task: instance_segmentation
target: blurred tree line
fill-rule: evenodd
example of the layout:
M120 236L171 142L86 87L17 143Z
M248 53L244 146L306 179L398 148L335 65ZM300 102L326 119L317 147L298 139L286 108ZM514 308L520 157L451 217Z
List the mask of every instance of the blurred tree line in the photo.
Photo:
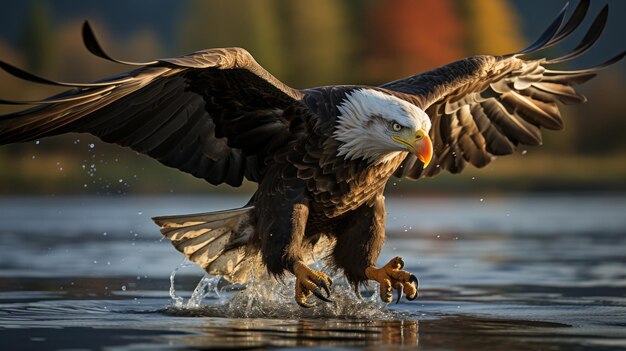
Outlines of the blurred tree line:
M298 88L335 84L378 84L429 69L474 54L506 54L522 48L533 38L523 38L515 9L508 0L481 0L465 1L443 0L318 0L313 2L302 0L188 0L170 6L183 6L175 46L164 44L151 28L140 29L121 38L109 35L106 27L97 20L92 22L105 48L120 58L143 60L157 57L178 55L210 47L240 46L249 50L262 65L284 82ZM84 50L80 36L81 19L55 21L51 13L52 2L34 2L23 25L19 48L12 48L0 40L0 50L2 59L50 78L71 81L89 81L120 72L126 68L97 59ZM544 133L546 139L541 154L625 154L626 142L622 131L626 125L621 106L624 89L624 76L604 73L580 90L593 97L588 104L565 109L567 132ZM72 164L57 181L71 183L83 174L81 170L95 154L83 147L92 143L98 144L99 159L115 160L116 166L108 166L112 171L126 173L140 173L136 166L158 170L160 166L154 162L134 155L117 147L105 145L88 136L55 137L45 143L51 147L42 148L32 144L14 145L0 148L0 179L10 179L26 187L43 180L55 179L53 175L34 171L38 166L57 168L51 157ZM27 84L1 73L0 96L18 99L36 99L59 91L45 86ZM164 171L172 183L189 182L189 178ZM147 182L140 191L160 186L159 179L153 183ZM15 187L2 185L0 193L15 192ZM36 178L24 180L24 173L40 173ZM75 144L80 139L84 140L82 149ZM79 170L70 175L68 169ZM2 107L1 113L11 108Z

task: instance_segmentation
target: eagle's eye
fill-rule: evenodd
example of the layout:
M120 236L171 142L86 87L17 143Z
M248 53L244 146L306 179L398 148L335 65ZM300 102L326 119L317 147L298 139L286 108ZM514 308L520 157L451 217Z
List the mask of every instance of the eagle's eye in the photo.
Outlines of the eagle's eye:
M391 129L396 132L398 132L402 130L403 126L402 126L398 123L397 122L393 122L391 125Z

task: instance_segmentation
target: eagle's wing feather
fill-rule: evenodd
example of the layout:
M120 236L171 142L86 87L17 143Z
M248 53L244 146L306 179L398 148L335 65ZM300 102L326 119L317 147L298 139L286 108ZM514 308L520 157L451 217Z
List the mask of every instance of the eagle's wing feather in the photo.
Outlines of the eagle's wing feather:
M588 50L599 37L606 23L608 11L606 7L600 12L581 42L569 54L553 59L542 58L528 59L528 55L558 43L569 35L582 21L589 6L589 1L581 1L568 22L564 24L565 8L537 41L518 53L504 56L473 56L427 72L385 84L381 87L417 104L430 116L432 123L430 135L433 141L434 155L430 165L425 169L415 156L409 155L395 173L396 176L414 179L436 175L443 169L457 174L469 163L477 167L482 167L489 163L494 156L512 154L518 145L540 145L542 141L540 128L559 130L563 125L557 103L570 104L584 102L585 97L577 93L573 87L594 77L596 71L620 60L626 53L622 53L600 65L584 70L560 71L552 69L549 65L574 58Z
M179 169L214 184L226 183L235 186L240 185L244 178L257 182L262 172L263 158L271 154L272 148L283 145L289 137L289 123L297 114L284 112L299 106L302 94L280 82L259 65L247 51L239 48L225 48L200 51L186 56L147 62L131 72L93 83L73 83L57 82L36 76L6 63L0 63L0 68L20 78L39 83L75 87L73 89L41 101L20 101L0 100L4 104L35 104L31 109L0 116L0 144L28 141L48 136L71 132L91 133L104 141L125 146L156 159L165 165ZM84 31L86 45L94 54L120 63L142 65L111 59L98 45L87 24Z

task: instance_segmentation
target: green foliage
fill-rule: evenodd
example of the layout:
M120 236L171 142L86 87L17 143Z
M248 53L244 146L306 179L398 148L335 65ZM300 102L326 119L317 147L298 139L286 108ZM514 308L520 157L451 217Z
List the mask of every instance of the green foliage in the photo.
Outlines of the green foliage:
M38 1L33 3L27 21L25 22L21 41L22 50L27 61L28 67L31 71L42 73L48 72L53 63L51 61L54 56L53 50L54 44L53 24L50 10L46 2Z
M284 54L282 48L279 23L280 19L276 10L277 5L275 0L258 0L254 1L238 0L220 0L214 1L190 0L187 5L181 26L180 39L181 51L186 52L191 52L203 49L217 47L244 47L253 54L259 63L279 78L283 75L282 68L286 66L283 61Z
M183 50L187 52L212 47L228 47L237 46L246 48L272 74L292 85L305 87L311 85L334 84L344 82L350 67L348 57L351 47L347 29L346 12L341 2L330 0L318 0L314 4L301 0L259 0L255 1L237 0L205 1L193 0L188 3L185 19L181 26L180 40Z
M282 16L283 38L287 53L289 71L288 80L297 86L341 84L345 84L350 69L349 56L354 40L348 36L346 16L346 11L341 2L332 0L317 0L314 7L307 0L279 0Z

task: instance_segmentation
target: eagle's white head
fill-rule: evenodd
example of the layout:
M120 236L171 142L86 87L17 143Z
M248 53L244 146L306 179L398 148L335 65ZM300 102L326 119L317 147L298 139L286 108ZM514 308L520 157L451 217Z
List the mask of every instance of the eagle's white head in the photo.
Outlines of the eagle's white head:
M430 119L425 112L418 107L406 101L377 90L364 88L353 91L347 94L345 100L338 106L339 114L333 137L341 143L337 154L348 160L362 158L373 164L389 161L403 152L412 152L427 166L432 156L432 144L428 134L431 127Z

